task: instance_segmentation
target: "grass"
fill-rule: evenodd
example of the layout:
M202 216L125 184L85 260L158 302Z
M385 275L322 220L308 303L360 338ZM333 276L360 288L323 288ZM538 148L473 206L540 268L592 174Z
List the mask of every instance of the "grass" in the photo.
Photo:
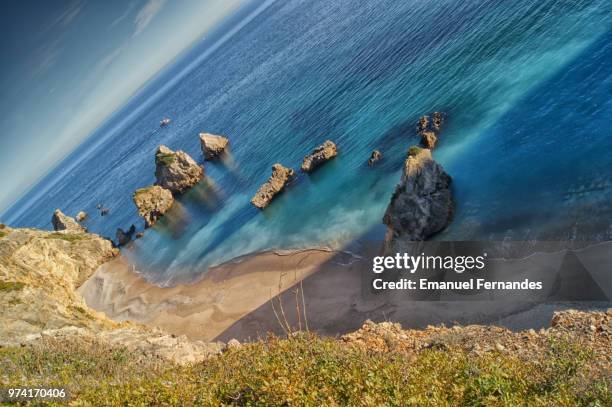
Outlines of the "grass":
M17 291L22 290L25 286L25 284L21 282L4 281L0 281L0 292L5 292Z
M147 193L153 189L153 186L150 186L142 188L136 190L134 193L134 197L139 195L142 194Z
M176 157L172 154L157 153L156 156L156 164L158 164L162 163L165 165L169 165L173 163L176 159Z
M67 241L71 243L73 243L82 240L86 238L83 234L63 233L56 232L45 236L45 239L59 239Z
M415 156L419 154L423 149L423 148L416 146L411 146L408 151L408 155L411 156Z
M234 349L204 362L189 366L180 367L147 357L141 357L125 349L94 343L59 342L49 339L36 347L0 348L1 385L66 385L80 405L207 405L274 406L278 405L418 406L611 406L610 383L589 374L588 361L591 356L588 350L568 341L551 343L549 349L539 357L526 360L510 354L491 352L479 356L468 354L459 348L425 350L413 359L393 352L378 353L347 345L335 339L302 334L290 339L270 338Z

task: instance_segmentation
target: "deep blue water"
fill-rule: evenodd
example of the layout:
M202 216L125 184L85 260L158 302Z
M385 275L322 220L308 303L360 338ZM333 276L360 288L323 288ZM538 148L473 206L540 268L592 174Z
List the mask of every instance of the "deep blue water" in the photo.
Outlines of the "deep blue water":
M244 21L239 30L219 47L199 44L113 117L27 195L1 217L11 225L50 228L50 216L56 207L71 215L83 209L92 215L86 224L91 231L114 237L116 227L143 226L130 197L135 189L154 183L154 152L159 144L186 151L202 163L198 134L203 131L226 135L231 139L232 162L204 164L211 186L200 186L180 198L172 214L138 241L129 254L149 278L161 283L189 279L209 266L247 253L274 248L295 248L316 245L343 247L384 234L381 219L399 175L407 147L418 142L413 129L418 116L438 109L448 113L449 120L434 155L453 177L457 211L453 224L437 238L464 240L495 239L612 239L612 4L608 1L375 1L275 1L254 18ZM274 162L298 168L304 154L329 137L339 145L340 156L310 176L303 175L263 213L248 204L253 194L269 176ZM374 147L385 154L380 166L369 168L365 163ZM99 216L94 206L100 202L111 209L108 217ZM168 128L158 129L159 120L166 115L174 120Z

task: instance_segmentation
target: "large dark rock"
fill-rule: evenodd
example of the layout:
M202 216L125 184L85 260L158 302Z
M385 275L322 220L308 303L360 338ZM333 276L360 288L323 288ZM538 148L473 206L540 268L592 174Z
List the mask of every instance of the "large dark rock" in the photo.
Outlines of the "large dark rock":
M277 163L272 166L272 174L268 181L260 187L250 202L255 206L260 209L267 207L277 194L283 190L288 182L292 180L295 176L295 172L293 169L285 167Z
M158 149L156 153L156 184L175 193L183 193L198 183L204 177L204 169L199 165L186 153L182 151L173 151L167 147L162 145Z
M422 241L441 231L451 222L454 210L454 204L451 192L451 178L437 162L432 158L430 150L411 146L408 157L405 161L401 180L394 193L384 216L383 221L388 227L385 243L385 249L386 253L402 252L406 251L407 242L414 241Z
M338 152L335 143L329 140L327 140L321 145L317 147L309 154L304 158L301 167L302 171L309 173L321 166L321 165L337 156Z

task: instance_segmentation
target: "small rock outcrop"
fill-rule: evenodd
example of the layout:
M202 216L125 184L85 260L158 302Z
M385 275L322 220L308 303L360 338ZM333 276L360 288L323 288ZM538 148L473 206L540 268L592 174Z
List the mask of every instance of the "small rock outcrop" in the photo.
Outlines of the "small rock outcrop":
M116 232L116 236L118 244L118 246L124 246L128 244L132 239L132 236L135 234L136 230L136 226L132 224L128 231L124 231L123 229L119 228L118 228Z
M182 151L174 151L161 144L156 153L156 184L171 191L178 194L182 193L194 186L203 178L204 174L203 167L199 166L188 154Z
M421 142L424 147L430 149L434 149L436 145L440 131L444 122L444 114L440 112L435 112L430 116L422 116L419 120L417 126L417 132L421 137Z
M78 212L75 218L77 222L83 222L88 216L88 215L85 211L82 211Z
M259 209L263 209L268 206L275 196L283 190L288 182L292 180L295 176L295 172L293 169L285 167L277 163L272 166L272 174L268 181L260 187L250 202Z
M374 150L371 154L371 155L368 161L368 165L371 166L372 166L380 160L382 159L382 153L378 150Z
M133 195L133 201L138 209L139 215L144 218L146 229L152 226L172 207L174 200L172 194L169 190L157 185L137 190Z
M200 133L199 136L200 138L202 151L205 159L208 160L212 160L220 157L226 150L229 144L229 139L223 136L215 135L208 133Z
M425 240L446 227L452 219L454 207L450 186L451 178L437 162L432 158L430 150L417 147L411 147L404 165L402 178L394 193L384 216L383 221L388 227L385 243L386 252L403 252L408 242Z
M78 233L84 232L87 230L79 224L75 219L66 215L60 210L56 209L52 217L52 224L55 231L65 231L69 232Z
M338 153L337 148L335 143L327 139L322 145L316 147L311 153L304 157L301 167L302 171L309 173L313 171L319 167L323 164L337 156Z

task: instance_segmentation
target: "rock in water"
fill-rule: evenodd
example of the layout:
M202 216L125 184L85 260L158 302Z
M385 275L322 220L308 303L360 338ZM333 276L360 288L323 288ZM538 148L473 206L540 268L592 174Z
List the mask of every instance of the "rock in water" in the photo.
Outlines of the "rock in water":
M83 222L88 216L86 212L82 211L78 212L75 218L77 222Z
M132 236L136 233L136 229L135 225L131 225L130 229L127 232L120 228L117 229L116 233L116 237L118 242L118 246L124 246L128 244L132 239Z
M138 209L140 216L144 218L145 222L145 227L148 228L152 226L172 207L174 199L170 191L157 185L137 190L133 195L133 200Z
M421 135L421 142L425 148L430 149L434 149L437 142L437 138L436 134L432 131L424 131L420 133Z
M203 167L199 166L189 155L182 151L173 151L161 144L156 153L156 184L171 191L173 193L182 193L194 186L203 178L204 172Z
M417 124L417 132L421 137L421 142L426 148L430 149L434 149L442 126L444 122L444 114L440 112L435 112L430 116L422 116L419 120Z
M326 162L336 157L338 153L336 145L332 141L328 140L321 145L317 147L309 154L304 158L301 167L302 171L309 173L313 171Z
M212 160L221 156L225 151L229 144L229 141L226 137L207 133L200 133L199 137L200 137L202 151L204 156L206 160Z
M368 161L368 165L371 166L372 166L382 158L382 153L378 150L374 150L371 154L371 155Z
M405 160L402 178L394 193L384 216L383 221L388 227L385 243L385 249L386 253L404 252L408 242L425 240L446 227L452 219L454 208L454 204L450 188L451 178L437 162L433 160L430 150L417 147L411 147L407 159Z
M251 201L253 205L260 209L267 207L276 195L282 191L285 187L285 185L295 177L295 172L292 168L287 168L277 163L272 166L272 174L268 181L261 186Z
M85 232L87 230L80 225L76 220L66 215L58 209L56 209L52 217L52 224L55 231L65 231L77 233Z

